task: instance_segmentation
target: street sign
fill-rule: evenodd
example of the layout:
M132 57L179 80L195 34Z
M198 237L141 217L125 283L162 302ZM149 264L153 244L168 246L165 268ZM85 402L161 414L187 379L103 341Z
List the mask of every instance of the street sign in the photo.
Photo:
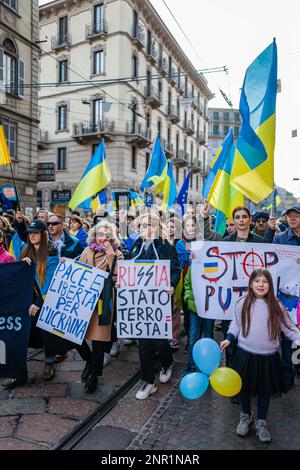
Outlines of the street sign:
M70 201L71 197L71 190L60 190L62 191L57 190L53 190L52 193L52 203L54 204L67 203Z
M54 162L50 162L48 163L38 163L37 166L37 181L54 181L56 180L55 169L55 164Z

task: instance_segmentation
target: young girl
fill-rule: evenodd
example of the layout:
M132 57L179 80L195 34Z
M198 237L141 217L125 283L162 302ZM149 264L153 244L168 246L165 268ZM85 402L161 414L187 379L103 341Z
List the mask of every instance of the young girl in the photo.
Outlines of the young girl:
M283 390L283 375L282 364L279 352L279 340L281 331L292 341L300 346L300 331L293 324L284 308L275 297L272 278L267 268L255 269L250 277L248 294L237 303L236 312L228 331L227 338L221 344L222 351L226 349L234 339L238 339L238 346L231 367L239 373L242 379L242 389L240 393L240 402L242 411L236 433L241 436L246 436L254 420L254 416L251 410L251 396L257 396L257 410L256 433L261 442L271 442L271 436L266 425L266 420L271 396L280 394Z

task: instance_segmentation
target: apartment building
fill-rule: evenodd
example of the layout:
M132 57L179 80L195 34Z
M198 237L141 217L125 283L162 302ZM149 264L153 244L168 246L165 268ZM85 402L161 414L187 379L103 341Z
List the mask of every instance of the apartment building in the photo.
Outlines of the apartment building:
M208 101L213 97L205 78L197 72L153 7L148 0L56 0L40 7L40 41L47 41L41 44L39 103L40 110L39 163L55 162L56 168L56 181L39 183L39 200L41 205L54 209L65 211L71 195L101 138L105 139L108 161L113 180L108 189L138 189L149 163L153 141L158 132L168 160L172 158L177 186L179 190L188 171L192 171L189 199L199 201L204 177L207 173Z
M231 127L233 129L235 141L237 139L239 132L241 124L241 120L240 113L238 109L225 108L208 108L209 121L208 144L208 163L210 164L214 158L216 153L222 144Z
M38 121L37 89L38 75L38 27L39 15L38 0L1 0L0 5L0 118L3 124L9 148L19 196L22 208L29 214L34 213L36 206L36 175L37 153ZM0 187L2 192L16 204L10 166L0 166Z

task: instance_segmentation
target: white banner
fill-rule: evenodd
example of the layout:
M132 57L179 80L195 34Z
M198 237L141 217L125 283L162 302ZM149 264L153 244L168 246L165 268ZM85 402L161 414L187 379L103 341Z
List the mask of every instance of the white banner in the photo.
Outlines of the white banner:
M189 108L190 109L193 102L193 98L182 98L181 100L181 104L185 112L188 112Z
M170 260L147 261L141 260L120 261L118 264L118 283L120 286L117 291L117 334L119 338L145 338L168 339L172 339L172 313L171 296L166 292L171 288L170 279Z
M107 272L98 269L70 259L65 259L65 262L60 262L54 274L44 303L38 319L37 326L44 330L71 341L77 344L82 344L91 317L103 288L104 282L108 276Z
M231 320L234 314L237 300L246 293L250 276L254 269L265 267L270 271L273 279L275 294L287 309L293 322L297 324L296 317L297 305L300 295L300 266L297 262L300 258L300 247L294 246L271 244L229 242L200 242L192 242L192 251L196 257L192 263L192 282L198 315L204 318L227 320Z

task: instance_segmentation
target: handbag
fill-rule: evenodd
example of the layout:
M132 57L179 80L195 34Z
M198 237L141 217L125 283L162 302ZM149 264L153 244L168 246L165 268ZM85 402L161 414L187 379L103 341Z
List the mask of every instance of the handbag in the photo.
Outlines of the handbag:
M114 304L113 295L114 285L113 276L115 268L117 261L117 256L115 256L112 265L112 267L107 278L105 279L103 289L100 296L98 304L98 322L99 326L106 326L111 324L114 308Z

